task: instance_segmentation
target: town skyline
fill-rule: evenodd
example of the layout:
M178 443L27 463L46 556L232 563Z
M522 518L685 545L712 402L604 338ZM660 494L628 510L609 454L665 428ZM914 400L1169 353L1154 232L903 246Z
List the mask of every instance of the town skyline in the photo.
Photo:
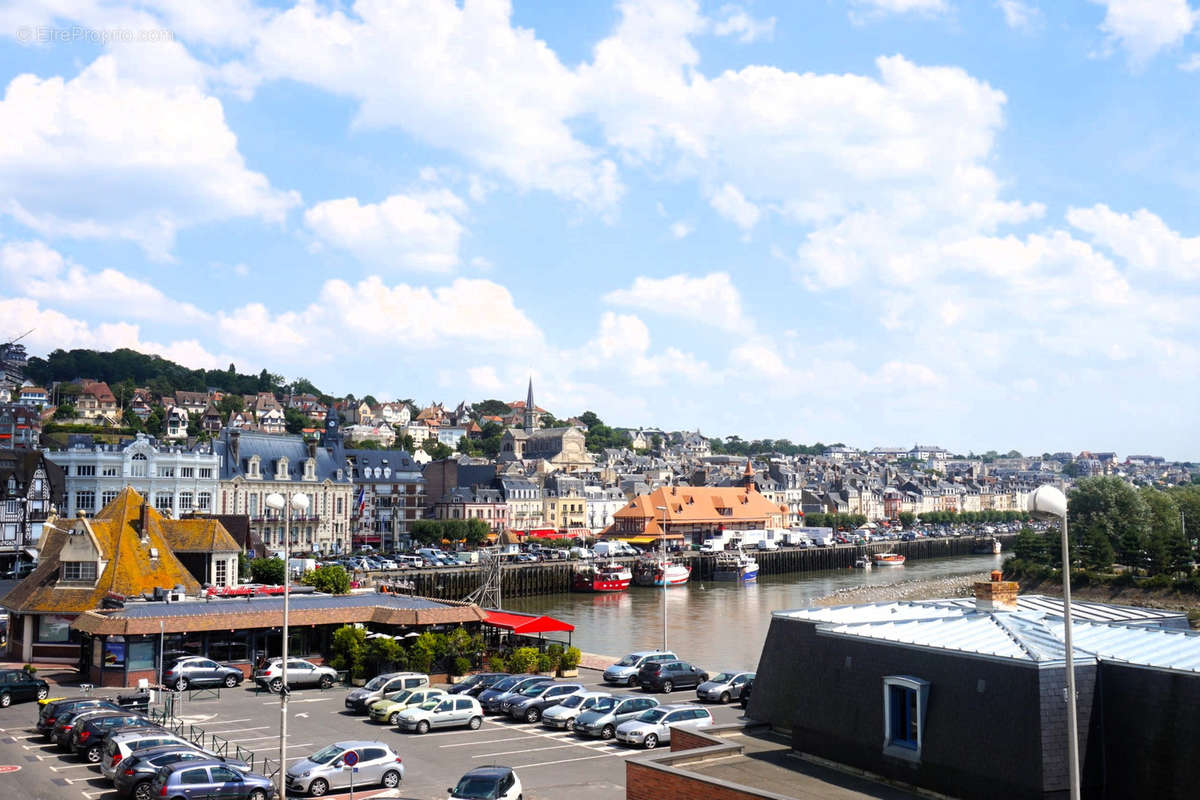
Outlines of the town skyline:
M0 150L0 342L28 330L32 353L63 347L133 348L162 353L191 367L271 368L362 396L518 397L531 373L547 408L593 410L607 420L803 441L940 442L967 449L1152 451L1177 460L1200 454L1200 430L1188 425L1200 374L1200 214L1194 201L1195 4L1094 2L832 0L822 3L632 0L587 3L570 13L522 0L349 4L236 2L213 9L116 0L72 7L26 3L0 14L0 118L8 135Z

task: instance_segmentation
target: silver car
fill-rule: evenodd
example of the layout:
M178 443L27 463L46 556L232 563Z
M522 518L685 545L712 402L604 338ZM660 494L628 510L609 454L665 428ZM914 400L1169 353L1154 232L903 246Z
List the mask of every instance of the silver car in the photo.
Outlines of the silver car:
M358 713L364 713L370 708L371 704L381 699L386 695L408 689L414 689L430 686L429 676L423 673L411 672L397 672L378 675L373 678L362 687L354 689L347 693L344 703L346 708Z
M573 730L579 735L609 739L613 738L618 725L637 716L645 711L658 707L659 703L655 698L641 696L623 695L599 700L591 709L580 714L576 719Z
M446 695L426 702L416 707L410 707L399 714L397 725L398 729L425 734L432 728L466 726L475 731L481 726L483 719L483 711L476 698Z
M635 718L619 725L616 730L616 740L622 743L642 746L648 749L654 749L659 743L669 743L672 727L681 727L698 728L712 726L712 714L705 708L693 705L668 705L648 710Z
M744 687L747 682L755 677L755 672L722 672L698 686L696 692L698 699L727 703L734 699L740 698Z
M385 743L361 740L337 742L287 767L285 780L288 791L320 796L326 794L330 789L350 786L352 774L355 785L379 784L387 788L397 788L404 775L404 766L399 756ZM357 759L352 770L347 768L347 756L353 752Z
M583 691L583 685L576 683L548 683L529 687L510 701L503 704L504 711L512 718L534 724L539 721L544 710L557 704L569 696Z
M600 699L613 697L609 692L588 691L570 695L562 700L559 704L546 709L542 715L542 726L553 729L570 729L580 714L593 708Z
M339 679L337 671L328 666L314 664L306 660L289 657L287 664L287 677L289 689L301 686L317 686L326 689ZM279 692L283 686L282 673L282 662L280 658L272 658L264 669L255 672L254 679L257 684L274 692Z
M603 678L606 683L625 685L632 687L638 685L638 674L640 669L644 664L656 661L675 661L679 658L671 651L640 651L629 654L607 668L603 674Z

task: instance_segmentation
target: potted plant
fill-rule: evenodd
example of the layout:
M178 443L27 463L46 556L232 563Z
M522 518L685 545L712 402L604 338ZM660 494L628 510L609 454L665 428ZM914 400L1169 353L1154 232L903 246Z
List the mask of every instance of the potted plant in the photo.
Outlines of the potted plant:
M578 668L581 658L581 651L576 647L572 646L567 648L563 653L559 663L559 676L566 678L579 676Z

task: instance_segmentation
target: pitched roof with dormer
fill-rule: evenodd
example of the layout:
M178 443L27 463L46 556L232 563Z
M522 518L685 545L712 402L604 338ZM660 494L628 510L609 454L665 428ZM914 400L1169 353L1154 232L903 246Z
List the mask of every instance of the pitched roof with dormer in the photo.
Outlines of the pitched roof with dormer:
M766 522L786 511L786 507L771 502L757 491L731 487L660 487L651 493L635 496L625 507L613 513L614 521L627 519L647 520L647 533L658 533L660 521L665 518L669 525L676 526L693 523L702 524L722 523L728 525L739 522L758 521ZM659 507L665 507L666 511L659 511Z
M211 540L223 544L220 533L238 550L230 535L215 521L199 520L176 521L167 519L147 504L138 492L127 486L92 519L54 520L44 526L38 567L0 602L15 613L78 613L99 607L107 594L140 595L154 590L182 585L189 594L199 592L200 585L175 555L170 545L170 537L198 537L210 522L221 530L211 533ZM60 556L70 537L88 536L98 551L98 559L104 565L94 584L60 583Z

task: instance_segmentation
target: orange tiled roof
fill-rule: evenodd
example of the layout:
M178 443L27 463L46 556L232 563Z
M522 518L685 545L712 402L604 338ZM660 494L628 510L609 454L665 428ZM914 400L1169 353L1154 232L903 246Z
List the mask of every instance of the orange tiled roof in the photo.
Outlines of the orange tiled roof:
M165 531L179 525L179 521L166 519L155 509L147 507L146 541L142 542L141 519L143 497L132 488L126 487L92 519L58 520L45 526L39 563L36 569L2 600L4 606L17 613L78 613L100 607L102 599L110 592L123 595L138 595L153 591L155 587L170 588L181 584L188 593L199 593L199 583L177 558L169 544ZM83 531L90 529L100 550L99 559L108 562L94 586L78 587L59 584L60 555L70 531ZM157 558L151 559L151 549L157 550Z
M623 519L648 519L656 526L665 516L669 525L693 523L725 523L761 520L765 522L781 513L780 506L767 500L764 496L755 490L748 491L742 487L661 487L648 495L638 495L613 515L615 521ZM658 507L666 507L666 512L660 511ZM729 513L722 513L727 508Z

